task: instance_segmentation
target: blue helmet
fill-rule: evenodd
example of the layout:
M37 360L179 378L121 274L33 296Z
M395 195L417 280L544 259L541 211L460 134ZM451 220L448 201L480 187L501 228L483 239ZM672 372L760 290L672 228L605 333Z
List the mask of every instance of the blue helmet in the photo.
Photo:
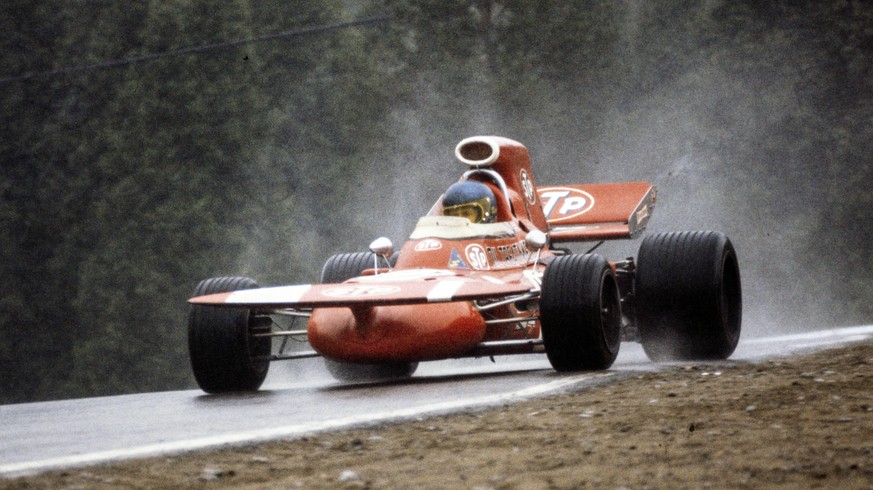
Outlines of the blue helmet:
M462 181L451 185L443 196L443 214L449 216L467 217L472 223L492 223L496 221L497 210L496 199L490 188L481 182L469 181Z

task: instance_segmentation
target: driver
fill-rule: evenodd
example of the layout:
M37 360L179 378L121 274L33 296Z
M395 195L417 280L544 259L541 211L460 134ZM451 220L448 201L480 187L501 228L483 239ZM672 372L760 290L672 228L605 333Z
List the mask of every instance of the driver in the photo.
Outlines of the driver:
M468 218L472 223L495 223L497 215L497 208L495 196L491 189L481 182L469 181L461 181L450 186L443 197L443 215Z

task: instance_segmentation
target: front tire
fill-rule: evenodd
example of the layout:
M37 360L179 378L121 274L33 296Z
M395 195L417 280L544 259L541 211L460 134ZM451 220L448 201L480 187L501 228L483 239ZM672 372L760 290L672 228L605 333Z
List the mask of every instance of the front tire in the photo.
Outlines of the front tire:
M328 258L323 267L321 275L321 283L325 284L340 283L348 279L359 276L365 270L375 267L375 257L373 253L367 252L358 252L356 253L343 253L334 255Z
M636 285L638 320L641 343L648 357L655 361L678 360L715 360L726 359L734 352L740 336L742 309L740 276L736 252L730 240L723 234L716 232L672 232L649 236L641 244L637 260Z
M269 338L258 339L252 336L252 330L269 321L269 317L258 317L247 309L198 305L190 305L188 319L188 337L190 361L195 378L200 388L207 393L254 391L261 386L268 372L271 343ZM193 296L257 288L258 284L254 280L243 277L220 277L201 281L194 290Z
M609 263L602 256L585 254L556 257L544 271L540 303L542 336L548 359L556 371L600 370L609 368L616 359L620 345L621 313L618 286Z

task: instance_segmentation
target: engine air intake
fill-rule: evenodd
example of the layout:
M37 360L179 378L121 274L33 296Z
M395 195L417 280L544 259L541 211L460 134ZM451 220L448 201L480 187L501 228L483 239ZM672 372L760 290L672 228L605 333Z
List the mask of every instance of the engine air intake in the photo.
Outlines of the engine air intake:
M486 137L473 137L462 140L456 147L456 155L459 160L467 165L475 167L488 166L496 161L500 152L500 148L496 141Z

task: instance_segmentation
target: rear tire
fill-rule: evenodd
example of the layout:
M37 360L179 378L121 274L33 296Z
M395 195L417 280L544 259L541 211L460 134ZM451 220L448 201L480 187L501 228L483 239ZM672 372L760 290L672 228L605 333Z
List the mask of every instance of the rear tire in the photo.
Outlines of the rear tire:
M391 363L369 364L346 363L325 358L325 365L330 374L339 381L379 381L411 377L418 367L418 363ZM343 253L331 256L326 262L322 270L321 283L341 283L351 278L361 275L364 270L374 268L375 264L375 254L368 252L360 252L356 253ZM391 266L396 263L398 254L395 253L391 258Z
M257 339L252 336L252 329L270 321L269 317L255 315L247 309L198 305L190 305L188 319L188 337L190 361L195 378L200 388L207 393L214 393L258 390L268 373L272 343L269 338ZM243 277L220 277L201 281L194 290L193 296L257 288L258 284L254 280Z
M725 235L717 232L672 232L649 236L641 244L637 260L636 285L638 320L641 343L648 357L654 361L677 360L705 360L726 359L734 352L740 336L742 310L741 285L737 257L733 245Z
M585 254L556 257L544 271L540 303L542 336L548 358L555 371L599 370L609 368L616 359L620 345L621 313L618 287L611 266L602 256Z

